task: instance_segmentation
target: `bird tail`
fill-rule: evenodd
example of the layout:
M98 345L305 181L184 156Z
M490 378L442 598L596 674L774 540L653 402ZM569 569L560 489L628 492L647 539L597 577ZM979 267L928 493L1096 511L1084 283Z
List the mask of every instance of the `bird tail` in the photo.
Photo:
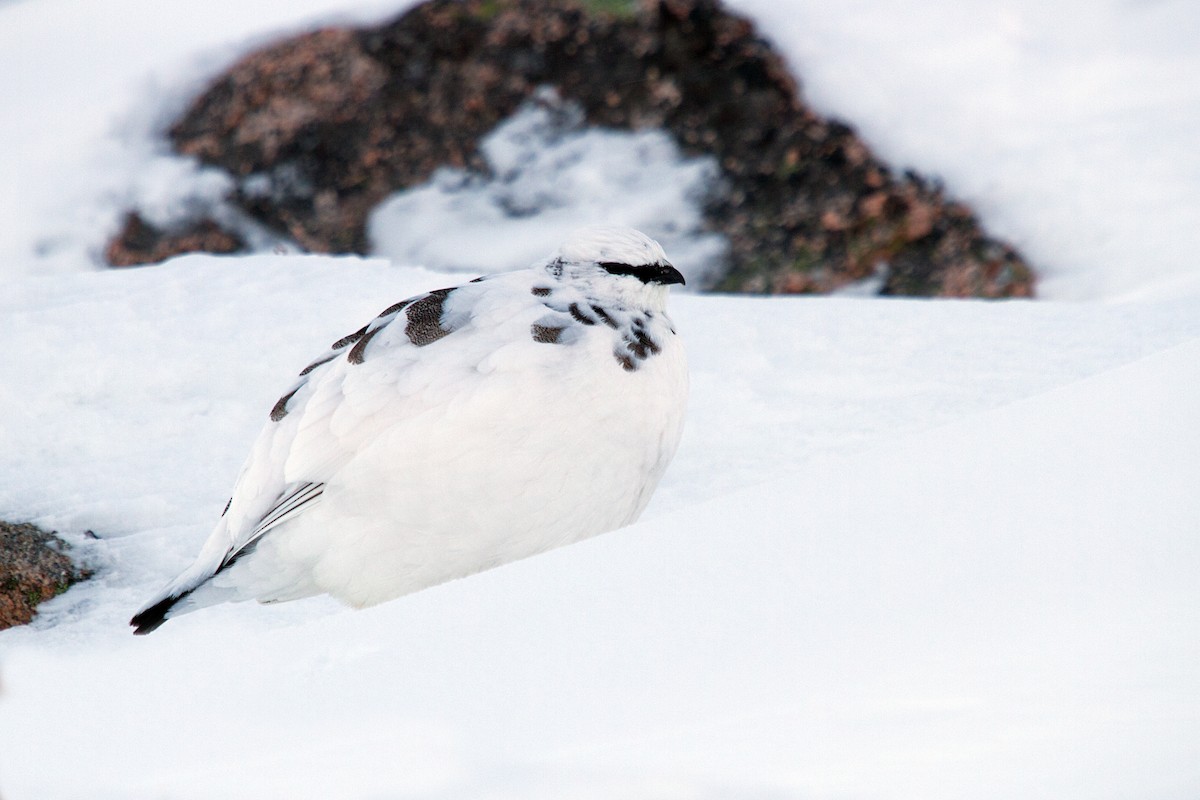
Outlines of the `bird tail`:
M208 568L203 562L198 562L178 577L141 608L130 620L130 625L134 627L134 634L141 635L151 633L163 624L167 619L220 601L217 597L207 602L195 602L194 593L206 586L212 577L220 570Z
M170 594L161 599L157 599L140 610L131 618L130 623L134 628L134 635L144 635L152 632L161 626L166 620L175 606L189 594L191 589L178 595Z
M223 597L214 597L206 602L192 595L198 590L208 586L211 579L225 568L231 565L236 558L230 558L227 549L222 547L223 536L216 535L228 524L223 516L198 558L193 564L159 592L136 613L130 621L136 635L145 635L159 628L167 619L220 601ZM202 590L201 596L214 593Z

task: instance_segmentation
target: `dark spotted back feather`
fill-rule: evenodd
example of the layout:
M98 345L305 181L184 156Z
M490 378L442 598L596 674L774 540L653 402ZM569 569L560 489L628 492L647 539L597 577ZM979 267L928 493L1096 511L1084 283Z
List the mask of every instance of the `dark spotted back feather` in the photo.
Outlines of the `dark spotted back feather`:
M531 326L530 335L535 342L562 345L576 341L576 337L566 335L570 327L585 327L600 324L612 329L614 337L613 358L624 371L636 371L643 362L661 352L661 346L649 334L648 327L653 311L635 312L622 308L609 308L596 299L557 301L555 287L538 285L530 289L531 295L543 299L543 304L548 310L563 316L561 322L544 320ZM289 413L288 403L305 384L310 373L346 352L350 365L360 365L368 359L370 343L380 331L403 316L406 336L415 347L425 347L451 334L456 329L445 321L445 304L456 288L444 288L391 305L367 325L333 343L331 352L307 365L300 373L301 380L277 401L269 416L277 423Z
M455 289L442 289L432 292L411 304L407 311L408 322L405 329L406 335L415 346L424 347L450 334L452 330L442 326L442 319L445 300Z
M455 288L434 290L426 295L407 299L394 304L383 311L369 324L331 344L331 352L310 363L299 373L300 381L277 401L270 413L270 419L277 422L283 419L289 412L288 403L305 384L310 373L347 352L347 361L353 365L365 363L368 346L374 337L404 312L406 321L405 334L415 346L423 347L449 334L453 330L442 327L443 304Z

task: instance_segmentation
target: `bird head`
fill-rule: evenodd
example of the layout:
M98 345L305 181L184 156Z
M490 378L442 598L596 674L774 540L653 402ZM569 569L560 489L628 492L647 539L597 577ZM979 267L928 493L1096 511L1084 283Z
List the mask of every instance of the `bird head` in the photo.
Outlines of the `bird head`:
M558 272L568 279L583 282L597 289L619 295L665 300L666 289L672 284L686 284L683 275L669 262L663 249L655 240L630 227L597 226L576 230L565 240L547 268Z

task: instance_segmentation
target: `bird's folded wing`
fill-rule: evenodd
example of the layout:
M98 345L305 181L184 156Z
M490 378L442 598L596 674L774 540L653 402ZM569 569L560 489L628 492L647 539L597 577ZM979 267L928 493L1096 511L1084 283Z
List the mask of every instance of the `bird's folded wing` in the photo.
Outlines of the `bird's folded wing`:
M366 326L341 340L302 372L296 384L276 404L239 477L231 504L227 543L230 557L234 557L271 530L314 507L326 481L383 431L414 418L449 399L446 394L466 390L479 376L468 361L458 362L459 345L484 333L471 322L477 285L455 291L434 292L394 305ZM428 320L430 300L453 306L453 314ZM454 322L445 322L442 335L430 341L428 329L452 318ZM424 325L410 337L410 311ZM439 384L438 391L429 392L431 382Z
M300 513L306 510L320 498L324 489L324 483L305 482L297 485L291 485L284 493L253 530L252 538L256 539L272 529L288 521Z

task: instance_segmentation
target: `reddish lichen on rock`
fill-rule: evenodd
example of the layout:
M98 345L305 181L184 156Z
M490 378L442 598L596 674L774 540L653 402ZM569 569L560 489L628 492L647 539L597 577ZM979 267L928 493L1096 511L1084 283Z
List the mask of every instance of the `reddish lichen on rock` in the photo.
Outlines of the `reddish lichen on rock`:
M121 229L109 243L105 252L105 259L111 266L124 267L156 263L177 255L190 252L205 252L221 254L235 253L245 249L245 244L241 237L224 229L213 220L206 218L189 222L174 229L168 230L152 225L135 212L127 213Z
M65 545L52 534L29 524L15 524L0 522L0 630L31 622L39 604L60 594L72 584L86 576L64 552Z

